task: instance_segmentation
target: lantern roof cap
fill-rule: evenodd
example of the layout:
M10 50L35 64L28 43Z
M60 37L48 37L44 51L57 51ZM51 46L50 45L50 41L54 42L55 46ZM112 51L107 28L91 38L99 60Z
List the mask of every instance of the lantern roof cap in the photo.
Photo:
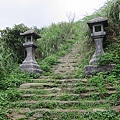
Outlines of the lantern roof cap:
M99 17L94 18L88 21L87 23L90 28L94 25L99 24L103 24L104 27L108 26L108 22L107 18L104 18L99 16Z
M41 38L41 37L37 32L36 34L35 30L31 29L24 32L25 33L20 33L21 36L26 36L33 35L37 40L37 38Z

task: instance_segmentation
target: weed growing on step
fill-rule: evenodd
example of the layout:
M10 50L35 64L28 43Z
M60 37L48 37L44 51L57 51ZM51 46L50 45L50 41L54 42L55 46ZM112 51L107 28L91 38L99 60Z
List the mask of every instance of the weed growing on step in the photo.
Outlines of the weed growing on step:
M86 84L80 81L76 83L75 86L76 87L87 87L87 84L89 86L86 82Z
M53 74L54 77L52 78L57 79L63 79L63 76L59 74Z
M55 116L59 119L57 120L72 120L70 119L77 120L85 120L84 117L77 112L72 112L66 113L62 112L61 114L60 112L58 116Z
M31 73L30 72L30 77L34 79L36 79L40 77L42 75L39 73L33 73L35 74Z
M73 93L77 94L84 93L88 90L87 89L84 85L83 87L78 87L74 88L74 89Z
M98 73L91 78L90 78L88 82L89 82L89 84L93 86L97 86L98 88L98 92L102 93L100 94L104 94L108 91L107 90L106 88L109 83L114 84L115 84L116 80L115 76L108 73L109 72L104 73L106 72L102 72Z
M83 113L75 112L66 112L68 113L64 112L53 112L55 111L50 112L46 111L48 112L41 112L39 113L43 115L43 118L38 118L38 120L43 120L41 119L50 120L56 119L59 120L72 120L70 119L77 120L104 120L102 119L109 120L119 120L119 118L120 116L115 113L114 111L111 110L107 111L102 111L90 112L82 114ZM36 112L29 112L31 113L26 113L26 115L28 118L33 116L35 113Z
M83 114L83 117L90 120L105 120L103 119L108 120L119 120L120 116L115 113L114 111L110 110L108 111L98 111L91 113L87 113Z
M119 94L115 93L117 94L113 94L106 99L109 100L114 102L114 103L118 101L120 97L120 94Z
M46 90L41 89L43 90L39 89L29 89L27 90L23 91L25 90L21 91L23 90L19 90L22 94L26 93L27 94L45 94L46 92Z

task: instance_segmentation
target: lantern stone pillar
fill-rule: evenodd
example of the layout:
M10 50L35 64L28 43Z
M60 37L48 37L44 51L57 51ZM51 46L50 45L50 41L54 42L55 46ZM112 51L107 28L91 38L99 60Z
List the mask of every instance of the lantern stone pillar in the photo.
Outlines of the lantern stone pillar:
M107 19L105 19L101 17L98 17L93 19L89 21L87 22L89 23L87 23L92 32L91 35L92 38L95 44L95 50L94 54L92 58L89 62L89 65L85 66L84 70L85 74L93 74L97 72L101 72L109 70L111 71L114 66L114 65L99 66L97 65L98 61L98 57L99 55L103 55L104 53L103 47L103 43L105 39L106 35L106 31L105 33L104 28L108 26L108 24Z
M35 54L35 50L37 47L36 39L40 38L40 36L33 30L29 30L23 33L20 33L20 35L25 37L25 43L23 43L23 45L25 48L27 52L27 55L25 59L21 65L20 64L20 69L24 71L26 71L30 73L42 73L43 72L40 68L40 67L37 63L35 59L34 52Z

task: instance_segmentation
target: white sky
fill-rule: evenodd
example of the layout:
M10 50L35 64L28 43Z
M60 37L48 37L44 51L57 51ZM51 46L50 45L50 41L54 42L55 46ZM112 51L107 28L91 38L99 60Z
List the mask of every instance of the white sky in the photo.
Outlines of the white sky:
M72 17L75 12L76 18L74 19L78 20L86 15L89 15L99 8L102 7L107 0L0 0L0 29L4 29L6 27L12 27L16 24L18 24L22 23L29 27L37 26L39 28L50 25L50 24L64 21L68 21L68 18L66 14L70 15L70 12Z

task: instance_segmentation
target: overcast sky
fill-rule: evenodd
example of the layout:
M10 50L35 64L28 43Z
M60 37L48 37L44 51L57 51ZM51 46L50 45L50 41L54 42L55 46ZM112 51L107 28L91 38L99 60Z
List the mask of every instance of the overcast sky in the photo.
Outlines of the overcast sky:
M0 0L0 29L4 29L6 27L12 27L16 24L18 24L22 23L29 27L37 26L39 28L47 26L51 24L51 23L55 23L64 21L68 21L68 19L67 15L69 16L73 16L74 13L76 15L75 19L78 20L82 18L86 15L88 14L89 15L99 8L102 7L107 0Z

